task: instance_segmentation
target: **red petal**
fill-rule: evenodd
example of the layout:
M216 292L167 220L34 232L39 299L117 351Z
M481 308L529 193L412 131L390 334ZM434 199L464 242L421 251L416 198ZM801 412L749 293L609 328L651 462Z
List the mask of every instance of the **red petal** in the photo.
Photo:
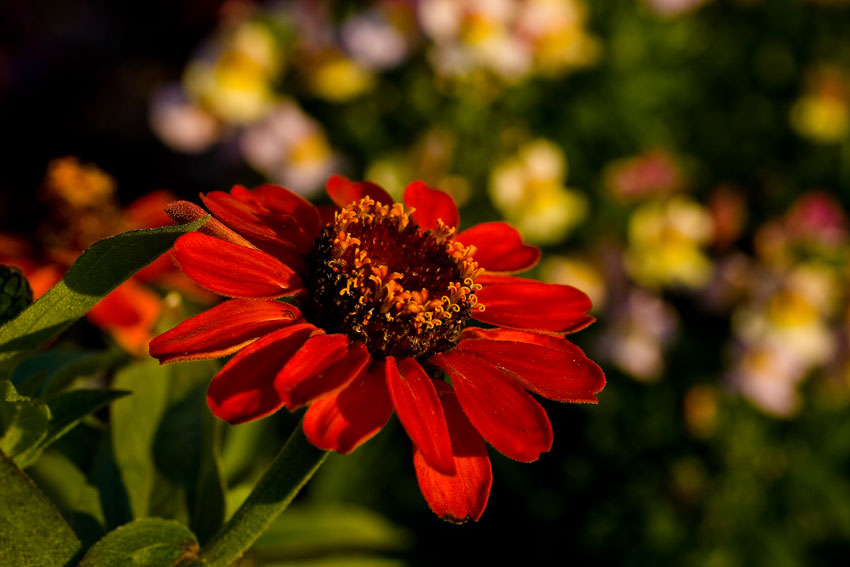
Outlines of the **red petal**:
M476 283L482 284L484 288L476 293L479 303L484 305L484 311L473 310L472 316L479 321L499 326L536 330L558 332L574 331L585 327L595 319L585 313L593 306L588 296L583 292L571 286L556 284L549 284L518 277L489 275L485 274L476 279Z
M459 401L466 415L477 430L494 448L509 457L519 461L528 462L536 460L541 453L550 450L553 439L552 428L544 409L519 385L499 370L478 357L458 350L454 350L431 357L429 361L449 373Z
M257 248L273 256L294 270L303 270L302 254L313 240L303 234L296 218L286 214L273 215L255 197L254 192L240 186L235 186L230 194L218 191L200 197L207 207L224 222L212 218L199 231L233 243ZM291 229L287 230L283 228L285 224L291 225ZM300 251L298 245L306 248ZM214 223L219 223L221 228L217 227ZM233 233L230 236L225 231ZM244 241L236 240L233 236Z
M144 356L152 336L152 330L162 311L162 298L150 289L134 279L126 281L105 297L88 312L87 317L94 324L107 331L123 349L135 355Z
M369 196L376 201L385 205L392 205L394 202L393 198L382 188L378 185L369 181L359 182L353 182L341 175L335 174L330 177L326 183L326 191L328 195L340 208L360 200L365 196Z
M293 409L309 403L319 397L340 389L358 376L366 371L371 358L365 346L360 342L351 343L350 339L342 334L312 336L280 371L275 378L275 387L287 407Z
M63 267L55 264L48 264L43 266L35 268L32 272L27 272L26 276L32 289L34 299L37 299L55 285L63 277L64 273Z
M253 199L253 192L240 188L250 196L243 200L226 192L218 191L200 196L205 206L226 225L246 237L259 247L263 243L270 244L276 247L292 247L302 252L306 251L312 244L317 234L316 228L315 209L311 218L309 231L302 227L298 218L292 215L267 209L261 201Z
M260 337L301 320L303 315L294 307L278 301L264 301L233 299L219 304L199 314L184 321L172 329L153 339L150 344L150 354L162 363L220 357L233 353Z
M318 447L343 453L349 453L376 434L386 423L392 414L392 405L386 385L385 374L386 362L374 364L368 373L362 374L343 389L318 399L308 409L304 416L303 429L309 441Z
M303 273L304 267L304 263L303 254L292 246L282 244L274 242L265 242L255 241L253 244L259 249L274 257L297 273Z
M272 240L279 237L271 227L261 222L256 215L255 207L243 201L224 191L214 191L207 194L199 195L205 207L230 228L245 236Z
M151 228L172 225L173 223L169 216L165 213L165 208L177 198L168 191L160 190L149 193L138 198L124 208L124 214L133 228Z
M329 205L318 205L317 207L321 220L321 225L324 226L331 223L335 221L335 217L336 213L339 209L337 206L328 204Z
M100 327L115 326L128 327L139 323L142 317L136 304L137 297L134 297L134 293L141 285L128 279L125 283L118 287L103 298L87 313L87 318ZM132 285L137 289L131 289ZM149 290L147 294L153 294Z
M295 218L304 232L312 238L318 237L321 226L321 219L317 207L301 196L277 185L265 184L254 189L253 194L260 201L270 210L279 213Z
M458 349L478 356L495 366L509 372L523 387L549 399L565 402L597 402L596 393L602 390L605 385L605 377L601 368L587 357L580 348L563 338L522 331L502 329L479 329L467 328L458 344Z
M459 225L459 213L453 198L440 190L430 188L421 181L415 181L407 186L404 192L404 204L409 207L414 207L415 211L412 215L415 222L420 226L427 229L435 229L439 227L438 219L442 220L443 224L455 228Z
M454 474L455 470L452 455L451 443L445 417L433 381L419 364L410 358L406 358L393 365L393 358L388 356L387 383L390 395L398 417L408 435L429 464L437 470L445 474Z
M520 272L532 268L539 261L541 254L540 249L535 246L523 244L519 231L506 222L497 221L478 224L462 232L457 236L457 240L467 246L474 245L477 249L473 256L475 261L489 273L497 272L508 273Z
M270 334L252 343L233 357L212 380L209 387L207 397L209 407L214 414L232 424L240 423L260 418L275 412L283 406L283 402L274 385L274 378L278 371L303 344L316 329L313 325L302 323L288 327Z
M171 219L180 224L189 223L202 218L207 218L206 222L197 230L200 232L236 244L248 247L255 247L252 243L217 219L213 218L209 212L195 204L187 201L180 200L170 203L166 208L166 212Z
M218 294L230 297L253 299L271 299L293 294L303 288L301 279L293 270L265 252L241 246L200 233L195 232L182 235L175 243L173 256L181 270L198 284Z
M169 273L177 271L169 254L162 255L134 274L134 279L144 282L152 282L160 278L167 277Z
M462 523L469 520L478 520L486 507L492 483L492 470L485 443L464 414L451 387L440 381L437 386L451 436L451 442L456 475L446 475L431 467L417 448L414 453L414 464L420 489L433 512L445 520L457 523Z

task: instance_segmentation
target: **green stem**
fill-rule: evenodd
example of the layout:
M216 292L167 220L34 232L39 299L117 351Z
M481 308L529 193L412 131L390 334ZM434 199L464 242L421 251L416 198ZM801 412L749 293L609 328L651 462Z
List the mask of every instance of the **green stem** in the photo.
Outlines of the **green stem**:
M248 497L230 519L204 547L201 551L201 557L207 567L226 567L243 555L266 529L289 504L301 488L305 485L325 459L328 452L315 447L305 437L300 423L286 443L271 463Z

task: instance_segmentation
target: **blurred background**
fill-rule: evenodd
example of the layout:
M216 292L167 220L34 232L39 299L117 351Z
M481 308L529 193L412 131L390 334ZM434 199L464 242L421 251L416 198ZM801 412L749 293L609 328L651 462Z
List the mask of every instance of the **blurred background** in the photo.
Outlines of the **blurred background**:
M850 1L830 0L543 0L204 1L127 3L5 0L0 7L0 129L7 141L0 176L0 259L25 269L37 295L92 241L127 228L154 225L159 217L141 204L272 181L323 203L323 181L333 172L378 182L398 197L408 181L421 179L452 194L461 206L462 225L505 218L545 252L532 277L579 286L592 296L597 323L571 338L605 369L608 382L595 407L544 403L556 431L554 448L534 464L515 463L493 452L494 484L488 508L478 524L446 525L430 512L415 485L409 443L396 422L349 457L332 456L289 511L259 543L245 565L328 564L418 565L529 561L575 564L750 566L837 565L850 551L850 224ZM144 280L151 311L132 336L94 317L74 327L68 340L92 349L116 347L143 361L147 339L208 299L172 279ZM280 415L226 431L223 459L234 498L285 438L298 416Z

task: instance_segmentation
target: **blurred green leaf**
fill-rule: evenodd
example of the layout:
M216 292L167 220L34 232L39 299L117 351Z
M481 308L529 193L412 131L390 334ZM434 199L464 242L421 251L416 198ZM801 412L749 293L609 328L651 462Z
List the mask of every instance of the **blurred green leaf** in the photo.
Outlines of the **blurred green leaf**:
M156 361L150 360L127 366L116 373L113 383L113 387L133 391L132 395L118 401L112 406L111 423L111 436L114 456L126 488L133 517L138 518L148 516L156 479L152 448L157 429L168 401L169 381Z
M86 547L92 545L107 532L132 520L126 492L113 458L109 430L101 420L91 417L78 423L43 451L37 460L27 469L27 473L52 501Z
M120 527L108 534L88 550L78 567L146 567L203 566L198 556L199 545L196 538L188 528L176 521L157 518L142 518Z
M111 434L115 459L125 486L134 518L154 515L176 519L193 525L203 540L216 530L223 519L224 507L223 485L215 447L218 435L212 423L204 424L204 420L213 420L206 405L205 389L217 367L215 363L204 361L161 366L153 359L129 365L118 372L113 383L115 387L132 391L133 395L115 402L111 409Z
M18 316L0 327L0 370L11 373L13 365L67 328L70 324L84 315L101 299L121 283L169 249L180 235L195 230L206 222L206 218L191 223L154 229L133 230L98 241L82 254L58 283Z
M27 467L35 462L42 450L61 437L88 415L112 401L129 393L124 391L97 389L80 389L61 393L44 400L19 395L9 380L0 381L0 387L3 391L3 398L0 402L0 448L21 467Z
M114 455L111 437L107 429L97 446L89 470L88 481L96 490L99 497L99 505L102 509L104 526L107 530L113 529L132 520L132 513L128 494ZM94 507L93 503L82 502L80 508L85 512ZM70 432L68 437L73 435L81 428L82 424ZM57 445L64 445L67 437L58 442Z
M85 472L69 457L53 446L46 449L37 461L27 470L27 474L51 501L66 520L85 548L92 545L106 533L104 516L97 487L91 484Z
M0 563L5 567L30 567L35 566L70 567L74 558L81 549L81 544L70 527L53 505L35 485L7 456L0 452Z
M232 426L225 424L221 452L221 458L227 484L231 487L244 483L252 485L262 472L263 468L274 456L274 450L279 442L275 430L276 420L261 419Z
M218 531L224 521L226 508L225 499L226 487L224 481L220 453L221 440L223 429L223 422L216 417L204 406L200 411L202 425L202 434L197 474L190 520L190 524L197 535L200 542L204 543Z
M125 353L116 350L98 351L49 350L34 354L21 362L12 373L11 378L19 393L34 396L46 396L60 391L66 388L79 378L94 376L112 367L127 357Z
M0 401L0 449L15 462L18 466L25 467L32 463L37 458L42 443L48 434L48 426L51 415L48 405L40 400L18 395L13 386L8 380L0 381L0 390L2 394Z
M314 558L334 558L334 564L347 557L356 557L368 554L373 556L404 551L411 542L410 534L390 522L379 514L362 507L338 504L292 505L264 532L251 549L251 554L266 561L275 561Z

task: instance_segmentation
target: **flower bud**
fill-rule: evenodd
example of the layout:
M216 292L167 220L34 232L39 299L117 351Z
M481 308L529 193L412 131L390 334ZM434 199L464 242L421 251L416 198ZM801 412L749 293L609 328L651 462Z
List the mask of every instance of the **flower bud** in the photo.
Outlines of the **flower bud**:
M0 324L4 323L14 318L33 302L33 295L29 283L19 268L11 266L0 265Z

